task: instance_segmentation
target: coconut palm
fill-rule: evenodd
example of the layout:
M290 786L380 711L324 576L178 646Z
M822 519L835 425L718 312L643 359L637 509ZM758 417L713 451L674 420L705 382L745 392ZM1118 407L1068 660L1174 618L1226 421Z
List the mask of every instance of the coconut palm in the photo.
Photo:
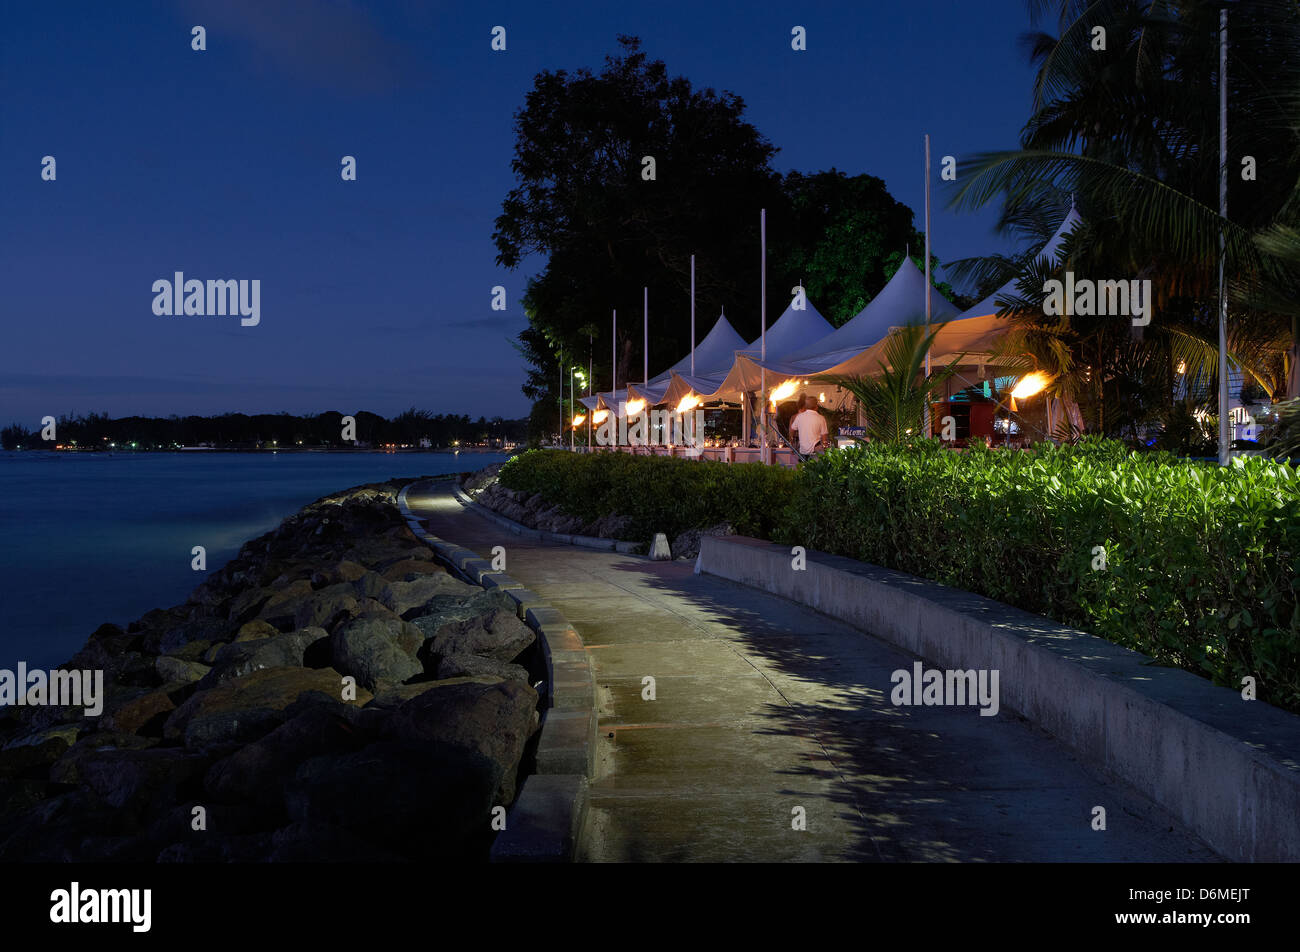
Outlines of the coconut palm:
M1232 360L1271 396L1280 396L1294 367L1292 344L1300 311L1300 53L1300 11L1295 0L1240 0L1230 5L1228 54L1229 158L1228 218L1218 216L1218 11L1222 3L1191 0L1061 0L1056 6L1056 33L1033 33L1024 40L1037 67L1032 113L1019 150L982 154L967 162L952 203L977 207L999 197L1004 201L1003 230L1034 235L1025 219L1039 218L1038 235L1059 221L1061 195L1073 195L1085 221L1067 244L1066 267L1089 276L1151 278L1158 320L1138 335L1119 322L1096 319L1045 320L1031 293L1003 310L1019 317L1012 348L1057 359L1061 387L1077 386L1079 375L1105 380L1161 357L1170 380L1178 367L1210 399L1217 371L1218 259L1223 240L1229 305L1229 349ZM1040 0L1029 5L1036 18L1053 6ZM983 266L982 276L991 279L1005 259ZM1104 27L1104 49L1096 49L1098 27Z
M943 369L933 372L927 377L924 372L925 358L943 324L932 325L928 334L924 325L914 324L892 330L886 339L878 373L859 376L834 376L827 380L849 392L857 399L867 418L866 433L873 442L904 443L922 430L925 409L933 396L955 373L960 356Z

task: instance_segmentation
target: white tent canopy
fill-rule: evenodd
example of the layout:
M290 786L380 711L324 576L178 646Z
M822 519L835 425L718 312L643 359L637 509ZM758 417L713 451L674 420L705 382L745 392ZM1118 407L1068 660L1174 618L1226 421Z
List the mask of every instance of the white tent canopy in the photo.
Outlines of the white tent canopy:
M692 375L690 354L646 384L629 383L628 389L581 398L587 408L605 407L616 411L629 397L646 399L648 405L675 403L692 392L704 398L735 400L760 388L765 377L769 389L786 379L869 374L879 369L885 339L892 329L924 320L926 286L924 272L906 257L897 272L865 308L838 329L833 329L810 303L803 311L789 306L767 333L767 358L762 360L759 340L747 345L722 316L695 350L695 371ZM996 318L999 299L1018 295L1017 281L1013 279L960 315L938 291L930 286L931 323L948 325L939 331L930 352L932 361L943 362L965 352L975 364L991 354L1006 329L1006 322ZM1073 206L1039 255L1058 262L1065 239L1083 220Z
M925 305L925 279L923 271L908 257L882 289L861 311L842 326L813 344L795 350L784 356L791 362L815 360L849 351L858 352L873 345L885 337L890 328L923 318ZM957 317L957 309L932 286L930 290L932 321L938 323Z
M1013 278L997 290L957 317L958 320L996 314L1000 308L998 299L1019 296L1017 280ZM1062 246L1067 236L1082 222L1082 218L1072 206L1061 225L1039 254L1037 258L1048 257L1054 264L1059 263Z
M723 315L719 317L704 339L694 348L694 364L697 374L724 373L733 362L735 352L747 346L744 340ZM663 402L671 396L668 392L671 387L674 373L691 374L692 356L690 352L671 367L646 383L630 382L626 390L608 394L600 394L604 406L616 410L620 404L630 399L645 399L649 407Z
M756 391L761 385L762 367L767 363L779 363L790 353L806 348L817 341L833 335L834 329L808 300L804 309L795 309L793 301L766 333L766 363L762 359L763 343L762 339L735 353L729 369L720 374L705 375L695 380L679 373L673 393L680 393L679 398L692 390L702 396L713 398L738 397L739 393Z

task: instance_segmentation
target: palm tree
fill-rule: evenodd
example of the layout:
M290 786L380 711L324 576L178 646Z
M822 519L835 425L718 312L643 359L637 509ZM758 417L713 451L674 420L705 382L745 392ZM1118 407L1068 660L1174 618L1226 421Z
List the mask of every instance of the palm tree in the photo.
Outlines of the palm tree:
M867 418L867 435L872 441L898 444L913 439L922 428L924 412L933 394L955 374L960 355L945 368L929 375L928 379L924 374L925 359L942 325L932 325L928 334L923 325L914 324L893 330L886 339L878 373L874 375L828 377L829 382L850 392L857 400Z
M1229 218L1218 216L1218 13L1222 0L1059 0L1056 35L1040 32L1025 38L1037 66L1033 111L1022 136L1022 149L974 156L951 204L970 207L1004 199L1003 230L1034 234L1027 221L1039 220L1038 234L1060 220L1061 196L1073 195L1085 221L1067 244L1065 267L1088 276L1150 278L1159 319L1138 335L1121 321L1099 319L1045 320L1031 288L1003 311L1019 317L1012 348L1058 359L1061 386L1079 388L1081 376L1097 390L1101 416L1118 395L1105 393L1106 384L1139 367L1197 383L1193 389L1211 403L1217 374L1218 262L1220 235L1224 243L1230 314L1229 349L1231 361L1273 398L1281 395L1294 368L1293 344L1300 313L1300 64L1300 13L1294 0L1236 0L1229 11ZM1009 263L1033 271L1015 258L966 267L967 273L990 280ZM1051 4L1034 0L1030 12L1040 17ZM1104 49L1096 49L1096 27L1105 28Z

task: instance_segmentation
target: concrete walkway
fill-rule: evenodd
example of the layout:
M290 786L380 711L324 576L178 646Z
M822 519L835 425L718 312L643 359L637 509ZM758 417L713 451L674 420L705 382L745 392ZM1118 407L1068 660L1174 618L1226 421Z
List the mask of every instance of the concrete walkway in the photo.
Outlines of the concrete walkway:
M914 658L855 629L785 600L716 578L694 575L692 562L652 562L642 557L527 541L461 506L445 486L409 490L408 505L433 534L489 557L493 545L505 546L508 572L563 613L586 642L596 679L599 724L597 766L579 859L587 861L1065 861L1214 862L1218 857L1163 810L1120 782L1088 772L1064 747L1005 708L995 717L981 717L975 708L891 706L892 671L911 668ZM1106 808L1106 830L1091 829L1094 806ZM646 677L654 678L654 700L644 699ZM794 829L801 814L807 829Z

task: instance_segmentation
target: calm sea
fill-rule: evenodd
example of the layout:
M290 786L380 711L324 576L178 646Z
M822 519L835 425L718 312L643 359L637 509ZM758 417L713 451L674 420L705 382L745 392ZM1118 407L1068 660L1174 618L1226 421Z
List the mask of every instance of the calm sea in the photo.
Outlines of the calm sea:
M0 669L14 669L20 659L32 667L51 667L67 660L104 621L124 625L152 608L176 605L205 577L235 555L244 542L275 527L280 521L314 499L355 485L395 478L471 471L508 458L504 455L479 453L265 453L81 454L0 451ZM207 548L207 572L191 570L191 549L198 544Z

